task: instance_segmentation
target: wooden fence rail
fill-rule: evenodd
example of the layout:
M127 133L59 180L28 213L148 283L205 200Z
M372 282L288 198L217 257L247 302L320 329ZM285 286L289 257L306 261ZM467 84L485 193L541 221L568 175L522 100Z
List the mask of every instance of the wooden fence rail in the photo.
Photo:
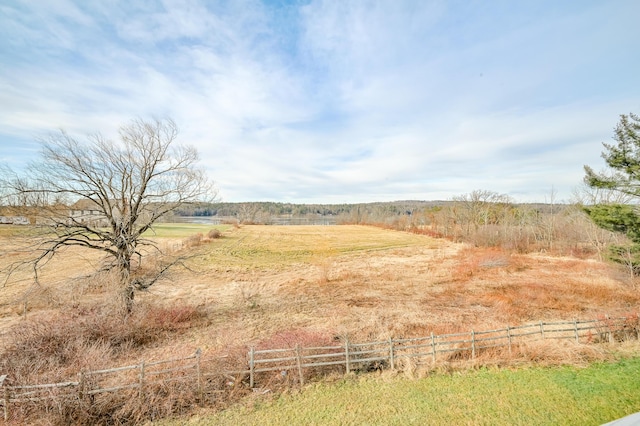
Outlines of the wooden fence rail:
M440 359L474 359L485 351L497 348L507 348L510 353L514 346L530 341L546 339L570 339L578 343L612 342L616 340L640 339L640 323L637 316L632 317L608 318L593 320L580 320L557 322L543 322L500 329L456 333L408 339L390 339L383 341L360 343L352 343L347 340L341 346L313 347L303 348L299 346L283 349L258 350L251 348L249 352L249 386L255 388L259 374L279 371L283 374L297 370L299 383L304 384L304 371L334 366L339 367L347 374L354 370L395 369L401 360L411 360L417 364L434 364Z
M499 329L437 335L416 338L392 339L381 341L358 343L351 342L347 339L339 345L319 347L302 347L298 345L288 348L261 350L250 348L245 368L233 371L220 366L219 361L225 357L202 359L200 348L189 357L149 362L143 360L138 364L113 368L79 372L78 380L58 383L21 385L8 383L9 379L6 375L0 375L0 402L3 407L5 421L9 419L11 404L43 401L54 398L84 398L103 393L116 392L127 389L137 389L140 397L144 396L146 386L160 383L164 384L180 381L194 383L200 397L205 392L217 393L220 389L206 389L206 380L215 377L248 378L248 386L255 389L257 380L264 378L267 373L279 372L283 377L294 371L300 384L304 384L306 374L315 370L323 374L334 368L347 374L353 371L368 371L376 369L396 369L402 360L409 360L416 364L435 364L438 360L467 359L473 360L485 351L497 348L508 348L509 353L516 346L526 342L544 339L570 339L578 343L593 343L640 339L640 322L637 315L632 317L554 322L543 322Z

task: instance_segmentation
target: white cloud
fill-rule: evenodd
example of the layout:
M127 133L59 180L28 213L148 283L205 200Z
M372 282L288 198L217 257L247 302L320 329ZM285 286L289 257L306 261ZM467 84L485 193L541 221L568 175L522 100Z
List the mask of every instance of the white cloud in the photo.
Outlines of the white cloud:
M41 4L7 4L0 6L0 84L0 157L15 162L34 151L15 154L12 147L60 126L79 134L100 131L110 136L132 117L169 116L177 120L183 141L197 146L226 200L337 201L370 201L414 198L439 199L481 188L512 194L522 201L543 200L553 185L565 199L582 178L582 164L599 164L600 142L608 140L619 114L637 110L640 91L635 81L639 60L627 52L635 50L632 38L625 37L640 7L634 1L618 1L615 6L592 4L578 6L548 1L525 4L503 3L455 5L449 2L379 1L336 2L316 0L303 4L274 5L257 1L234 2L174 1L91 3L58 0Z

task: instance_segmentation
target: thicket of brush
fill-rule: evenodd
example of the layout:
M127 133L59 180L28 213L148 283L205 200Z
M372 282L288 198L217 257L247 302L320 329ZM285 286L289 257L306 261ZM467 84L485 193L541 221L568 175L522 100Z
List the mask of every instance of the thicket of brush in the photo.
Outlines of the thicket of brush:
M460 242L466 242L478 247L496 247L521 253L526 253L543 250L569 255L588 256L601 253L605 246L620 239L615 234L597 227L578 206L568 205L553 207L546 207L543 211L527 205L514 206L491 203L487 208L488 212L477 212L455 204L438 207L411 215L389 217L382 221L373 220L362 222L398 230L405 230Z
M100 307L78 308L45 317L35 317L13 327L5 337L6 346L0 353L0 370L9 377L4 384L31 384L58 383L76 379L79 373L131 364L138 354L142 358L146 349L160 346L181 331L207 325L208 315L204 308L188 305L156 306L143 304L137 306L130 316L124 317L116 311ZM247 369L246 346L226 349L224 358L215 358L215 354L203 354L205 374L200 387L195 379L181 381L151 382L145 386L143 396L137 388L79 396L63 388L49 390L47 399L35 402L11 405L10 423L19 424L64 425L113 425L138 424L174 415L188 414L199 406L222 408L250 394L247 375L240 372ZM285 330L257 343L258 349L291 347L298 344L306 346L323 346L332 344L333 338L329 334L299 329ZM282 391L296 384L296 380L277 371L260 375L261 382L272 392ZM334 367L323 370L305 372L306 380L313 380L336 372ZM182 355L167 351L160 359L170 359ZM113 386L123 385L114 381Z
M6 338L8 344L0 354L0 370L10 377L10 383L23 384L50 383L72 380L81 372L130 364L137 354L142 358L145 349L158 347L181 331L206 325L209 314L201 308L183 304L168 307L141 305L129 316L125 318L102 308L78 308L46 318L34 318L14 327ZM224 408L250 394L247 375L239 372L247 368L246 347L239 346L225 351L226 357L207 366L207 371L220 373L207 375L201 388L195 380L164 382L151 382L145 386L143 394L136 388L87 396L70 395L64 390L50 392L50 398L29 404L22 403L12 406L11 421L17 424L49 424L54 425L85 424L108 425L138 424L170 416L187 415L199 406ZM437 372L491 365L502 366L527 363L544 364L582 364L611 358L612 352L604 345L587 345L564 341L534 341L509 348L478 350L473 360L467 349L439 357L437 363L416 364L413 359L397 360L396 371L411 377L419 377ZM301 347L316 347L321 354L322 347L342 345L342 337L325 332L294 328L278 332L255 343L256 349L277 349ZM299 375L294 371L273 371L256 375L260 390L272 394L299 386ZM342 366L327 366L302 370L305 382L343 376L344 370ZM388 369L389 365L363 363L352 369L354 373ZM175 358L181 354L168 352L161 359Z
M5 337L5 347L0 353L0 370L8 377L4 384L28 384L57 383L77 379L79 372L110 368L128 363L138 355L142 358L144 349L160 346L178 332L205 324L207 315L203 308L189 305L156 306L139 304L130 316L124 317L116 311L101 307L77 308L44 317L35 317L13 327ZM83 424L109 425L134 424L188 411L212 396L201 394L194 379L181 382L163 383L151 383L145 387L142 398L137 388L82 397L70 395L66 389L52 390L47 400L11 405L11 421L17 424L50 424L54 425ZM231 357L226 359L220 369L232 369L244 363L244 350L238 359ZM209 390L228 387L224 380L212 378L206 385ZM241 396L232 389L226 389L225 399ZM167 353L162 359L176 358L176 353ZM208 405L222 400L216 396L215 401L208 401Z

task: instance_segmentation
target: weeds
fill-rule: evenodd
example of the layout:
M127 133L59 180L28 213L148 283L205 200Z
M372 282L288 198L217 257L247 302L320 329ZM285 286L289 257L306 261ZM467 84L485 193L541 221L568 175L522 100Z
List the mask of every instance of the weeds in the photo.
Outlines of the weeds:
M211 240L216 239L218 239L222 237L222 234L220 230L216 229L211 229L207 234L207 238Z
M259 283L249 282L244 282L242 283L238 283L239 297L240 301L240 305L252 310L260 307L261 294L263 289Z
M289 329L277 333L258 342L255 349L262 350L273 350L290 349L282 353L283 357L294 357L303 349L305 356L320 355L333 352L330 348L339 345L329 333L304 329ZM313 368L305 368L299 371L290 370L284 366L291 365L291 361L283 361L283 370L261 373L257 376L257 380L270 390L281 390L299 384L301 379L305 382L315 378L324 377L337 372L343 372L343 367L334 365L330 366L320 366Z
M163 306L139 306L129 317L124 318L111 311L97 307L79 308L45 318L35 318L14 326L5 338L7 344L0 356L0 370L16 384L61 382L77 376L80 371L95 370L112 366L122 357L166 339L179 330L196 326L205 315L199 308L188 305ZM21 405L12 415L15 419L31 423L46 417L51 424L114 424L137 423L144 419L156 418L184 411L197 400L193 383L170 388L160 385L154 385L145 390L144 401L125 392L102 394L92 397L91 403L66 394L61 390L52 390L44 403Z
M183 245L183 246L187 248L191 248L196 247L202 244L204 238L202 233L197 233L193 235L192 235L184 240Z

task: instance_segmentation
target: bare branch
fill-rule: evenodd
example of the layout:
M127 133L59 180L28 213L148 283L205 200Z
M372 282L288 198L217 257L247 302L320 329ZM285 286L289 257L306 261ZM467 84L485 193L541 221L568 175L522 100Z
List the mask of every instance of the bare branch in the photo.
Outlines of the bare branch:
M38 269L65 247L74 246L103 252L110 260L111 266L119 272L128 311L133 301L133 288L142 288L132 281L132 257L142 255L138 246L155 246L143 236L160 218L186 203L200 201L212 201L215 197L214 187L198 164L198 154L195 148L177 144L178 128L172 120L149 120L136 119L120 128L118 142L106 139L99 134L89 136L81 142L63 130L41 141L41 160L29 166L27 178L2 172L0 196L33 217L41 232L33 238L33 255L31 259L36 279Z

